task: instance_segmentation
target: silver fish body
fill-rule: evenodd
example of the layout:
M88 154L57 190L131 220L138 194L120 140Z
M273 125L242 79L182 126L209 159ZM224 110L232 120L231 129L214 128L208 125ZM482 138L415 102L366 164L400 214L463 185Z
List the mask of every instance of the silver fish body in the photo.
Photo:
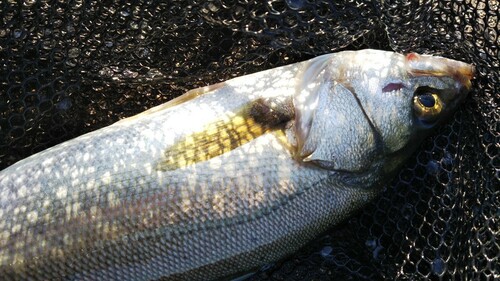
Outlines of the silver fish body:
M192 280L209 280L247 271L292 253L323 231L347 217L377 195L380 188L411 153L428 131L453 111L469 89L474 70L471 65L438 57L399 54L372 50L325 55L306 61L237 78L215 85L191 91L171 102L43 151L0 171L0 275L7 280Z

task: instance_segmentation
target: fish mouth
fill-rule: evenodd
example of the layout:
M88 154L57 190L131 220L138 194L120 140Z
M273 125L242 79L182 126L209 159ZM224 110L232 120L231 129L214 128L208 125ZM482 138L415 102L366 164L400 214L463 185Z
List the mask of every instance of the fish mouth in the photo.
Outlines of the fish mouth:
M442 57L435 56L421 55L415 53L411 53L405 56L408 64L409 74L413 76L425 76L446 77L450 77L457 81L457 88L458 92L468 92L471 88L471 81L475 76L475 66L470 64Z

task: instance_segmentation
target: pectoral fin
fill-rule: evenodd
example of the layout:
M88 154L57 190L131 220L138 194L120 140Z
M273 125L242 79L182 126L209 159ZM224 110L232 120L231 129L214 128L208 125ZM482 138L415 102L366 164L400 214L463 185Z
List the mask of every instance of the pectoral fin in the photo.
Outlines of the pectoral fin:
M229 114L223 118L206 126L204 130L191 134L180 140L166 150L164 154L164 159L157 165L158 169L163 171L172 170L191 165L217 157L251 141L266 133L284 128L287 122L294 118L293 107L290 100L286 101L282 101L258 99L245 106L233 114Z

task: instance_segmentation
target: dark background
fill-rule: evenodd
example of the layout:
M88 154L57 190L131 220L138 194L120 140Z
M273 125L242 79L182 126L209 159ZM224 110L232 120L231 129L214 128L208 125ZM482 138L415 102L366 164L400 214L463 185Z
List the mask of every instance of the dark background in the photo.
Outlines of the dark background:
M223 81L234 77L307 59L324 53L369 48L440 55L475 64L478 71L471 94L449 123L427 140L394 181L388 184L383 194L355 217L337 226L303 250L286 260L265 268L251 280L382 280L386 279L477 280L492 280L500 275L498 258L500 254L499 229L499 118L499 5L497 0L413 1L368 1L364 0L330 1L289 0L285 1L168 1L160 4L156 1L0 1L0 169L39 151L162 103L190 89Z

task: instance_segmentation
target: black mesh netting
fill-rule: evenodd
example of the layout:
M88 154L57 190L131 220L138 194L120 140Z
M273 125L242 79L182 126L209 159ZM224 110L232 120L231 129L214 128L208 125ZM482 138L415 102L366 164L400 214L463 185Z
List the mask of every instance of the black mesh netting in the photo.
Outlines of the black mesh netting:
M498 259L500 254L499 229L499 115L498 109L500 24L498 0L468 0L370 1L366 0L322 1L293 0L281 1L168 1L162 4L147 0L129 1L0 1L0 169L41 150L82 134L102 127L178 96L189 89L226 80L233 77L307 59L320 54L348 49L375 48L403 52L412 51L439 55L476 64L477 72L472 93L451 122L424 143L419 151L378 199L348 221L334 228L301 252L258 273L252 280L378 280L382 279L493 280L500 277Z

